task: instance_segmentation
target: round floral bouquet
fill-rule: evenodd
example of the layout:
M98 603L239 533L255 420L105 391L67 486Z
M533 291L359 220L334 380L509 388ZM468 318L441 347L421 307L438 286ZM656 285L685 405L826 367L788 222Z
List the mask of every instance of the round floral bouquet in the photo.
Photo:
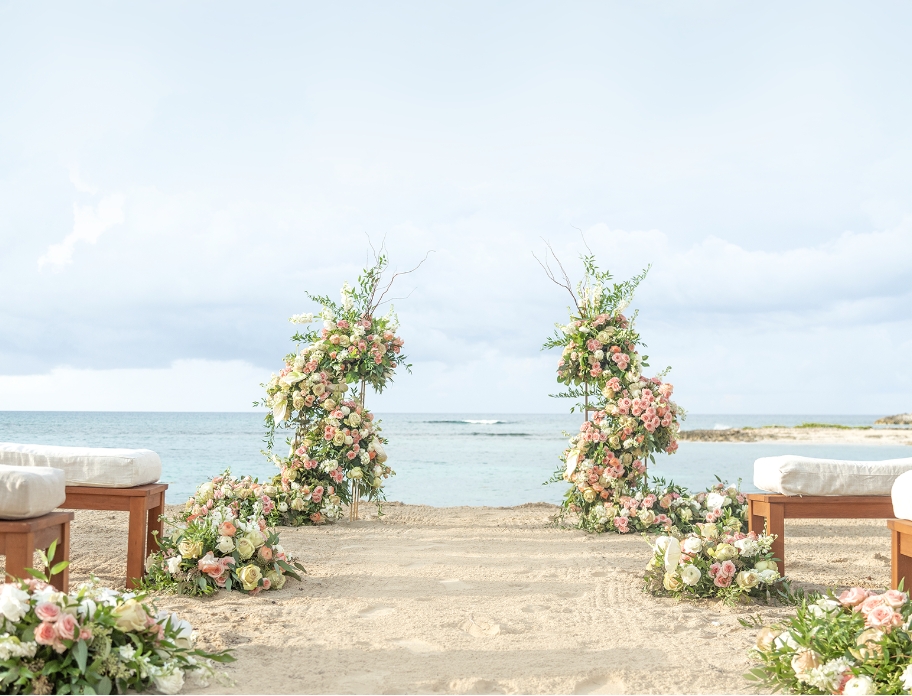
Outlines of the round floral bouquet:
M645 575L646 589L656 595L670 595L676 597L719 597L727 603L733 603L742 596L762 596L770 586L782 580L770 550L775 536L750 533L720 534L717 526L712 523L697 524L699 532L687 534L682 540L672 536L660 536L653 545L653 557L649 564Z
M95 693L101 694L149 691L153 689L168 695L180 692L186 676L199 676L203 686L213 674L212 661L227 662L234 660L227 652L212 653L195 648L191 625L174 614L157 611L154 602L143 593L124 593L90 584L65 594L35 578L25 581L0 584L0 692L7 694Z
M893 589L879 594L855 586L837 596L831 595L802 603L793 618L781 624L764 627L758 635L754 657L762 663L747 674L746 678L762 682L774 689L798 693L823 694L896 694L912 692L912 640L910 634L912 607L907 593Z
M248 477L238 480L226 474L201 485L196 495L187 502L186 509L178 518L166 520L172 530L159 541L160 550L148 557L146 564L148 573L143 582L151 589L162 589L190 595L212 595L220 589L235 590L255 594L262 590L281 589L285 583L287 574L299 580L304 568L289 557L279 543L278 534L269 527L265 516L274 510L274 504L264 488Z
M739 489L738 485L730 485L718 480L709 490L695 495L692 499L694 513L693 518L707 523L712 523L716 525L720 532L728 533L747 532L748 525L747 514L748 509L747 498Z
M607 532L615 532L623 534L634 532L654 532L660 530L668 533L685 528L691 518L692 513L685 489L672 483L667 484L661 479L655 479L653 489L641 489L630 495L616 495L604 500L598 500L584 511L580 510L580 524L582 528L596 533Z

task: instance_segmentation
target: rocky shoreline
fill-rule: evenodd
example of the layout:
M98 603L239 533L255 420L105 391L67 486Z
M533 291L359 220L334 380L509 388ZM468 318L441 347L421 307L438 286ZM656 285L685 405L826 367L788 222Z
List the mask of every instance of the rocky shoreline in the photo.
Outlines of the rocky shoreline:
M682 441L711 442L742 442L746 443L780 441L790 441L817 444L912 445L912 428L868 428L830 427L785 427L774 426L759 428L734 428L722 430L683 430L678 433L678 439Z

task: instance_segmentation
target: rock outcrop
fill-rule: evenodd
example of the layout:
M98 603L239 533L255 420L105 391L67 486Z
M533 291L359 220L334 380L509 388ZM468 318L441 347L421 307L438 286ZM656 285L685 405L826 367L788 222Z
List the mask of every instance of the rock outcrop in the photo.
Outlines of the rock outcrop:
M874 424L891 425L912 425L912 413L908 413L904 414L900 414L886 417L876 420Z

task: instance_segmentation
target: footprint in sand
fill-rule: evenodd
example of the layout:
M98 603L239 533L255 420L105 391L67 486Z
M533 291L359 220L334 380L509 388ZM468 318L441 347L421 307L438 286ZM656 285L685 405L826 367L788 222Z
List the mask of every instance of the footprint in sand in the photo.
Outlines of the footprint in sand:
M473 618L469 618L459 626L460 628L468 634L478 638L493 637L498 635L502 632L500 624L494 623L481 619L476 620Z
M378 605L371 605L359 611L358 615L363 618L376 618L389 615L395 612L394 608Z
M426 654L430 653L441 652L442 648L440 646L418 639L405 639L393 641L397 646L401 647L414 654Z
M574 690L573 694L625 694L627 690L624 681L616 677L604 675L596 675L583 680L579 682Z
M452 590L460 590L472 587L459 579L445 579L438 581L446 588Z
M542 611L546 611L548 608L547 606L539 605L527 605L522 608L522 611L526 613L537 613Z

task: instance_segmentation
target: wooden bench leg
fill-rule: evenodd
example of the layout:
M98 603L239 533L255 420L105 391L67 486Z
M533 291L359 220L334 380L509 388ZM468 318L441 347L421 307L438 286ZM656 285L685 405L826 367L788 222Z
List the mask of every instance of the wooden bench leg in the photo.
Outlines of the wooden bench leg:
M748 498L748 521L749 531L759 535L764 533L766 522L766 516L757 512L758 506L755 500Z
M70 557L70 523L68 519L60 525L56 549L53 558L49 559L51 567L62 561L68 561ZM51 584L59 590L66 593L69 589L69 565L58 574L51 577ZM47 572L51 572L49 568Z
M12 581L29 577L24 569L34 567L35 536L33 532L27 533L8 533L6 537L6 567L7 581Z
M783 506L772 503L769 506L769 514L767 528L767 533L777 536L772 544L771 550L774 558L777 559L780 575L786 576L785 548L784 511Z
M146 497L137 496L130 498L127 567L126 585L128 589L137 588L144 574L145 551L146 545L146 524L147 520Z
M891 532L892 542L891 585L892 589L898 589L900 582L903 582L904 590L908 592L910 584L912 581L912 557L907 554L912 554L912 537L894 529Z
M151 554L159 550L159 543L163 530L163 522L160 518L164 513L165 495L162 491L160 495L158 504L148 511L146 553Z

